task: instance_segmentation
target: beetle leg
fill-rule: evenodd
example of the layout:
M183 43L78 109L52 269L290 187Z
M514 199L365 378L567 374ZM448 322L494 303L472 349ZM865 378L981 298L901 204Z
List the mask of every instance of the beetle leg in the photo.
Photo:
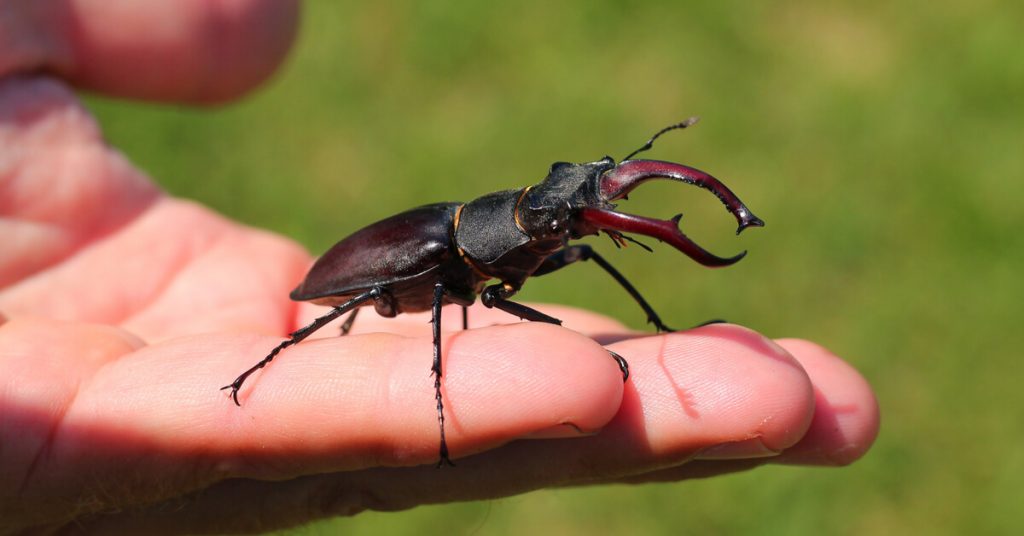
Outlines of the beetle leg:
M481 294L481 300L484 305L489 308L496 308L525 320L542 322L561 325L561 320L550 316L524 305L506 299L516 293L505 285L499 284L488 286Z
M481 294L481 301L487 308L497 308L525 320L542 322L561 325L562 321L529 307L506 299L516 292L503 285L493 285L486 288ZM617 363L623 375L624 382L629 378L628 364L625 359L610 350L606 350Z
M440 436L440 458L436 465L439 469L446 463L451 466L456 465L450 460L445 435L443 405L441 389L442 367L441 326L441 308L444 296L446 292L442 283L438 282L434 287L432 307L433 349L433 364L431 369L435 379L434 386Z
M546 274L555 271L575 262L591 260L600 266L620 284L633 298L637 302L647 315L648 323L654 324L658 332L667 332L676 331L664 324L659 316L630 282L616 269L588 245L575 245L564 249L546 258L541 265L532 275L537 276Z
M462 320L463 330L468 330L468 307L464 305L461 307L462 311Z
M615 352L611 351L612 350L605 349L616 362L620 369L623 375L623 382L627 381L629 377L629 366L627 361L621 356Z
M231 389L230 395L236 405L240 406L238 398L238 392L248 377L258 370L263 368L273 360L280 351L303 340L336 318L372 299L379 297L382 293L382 288L376 287L356 296L339 306L333 308L331 312L316 319L310 324L291 333L288 339L278 345L262 360L252 367L241 374L230 384L221 388L221 390Z
M351 314L349 315L343 323L340 328L340 336L344 336L349 333L357 315L360 309L357 308L352 310Z

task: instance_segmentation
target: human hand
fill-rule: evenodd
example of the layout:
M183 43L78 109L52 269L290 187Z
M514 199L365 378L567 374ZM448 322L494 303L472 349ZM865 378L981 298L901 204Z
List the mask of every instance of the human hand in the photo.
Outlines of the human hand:
M245 385L238 409L218 389L280 342L281 336L317 315L317 307L289 303L287 294L309 266L308 254L288 240L232 222L194 204L168 196L103 143L96 126L64 83L117 95L204 103L234 97L272 72L290 42L295 5L277 0L238 2L229 14L211 2L149 2L143 12L84 1L16 3L0 17L0 174L0 404L0 531L28 528L178 532L264 530L366 509L399 509L426 503L498 497L552 485L677 480L733 472L765 463L845 465L865 453L878 429L877 407L870 389L855 371L820 347L798 340L771 341L738 326L716 325L668 335L637 335L606 317L562 307L541 306L570 328L524 323L502 326L504 313L473 307L470 331L460 332L457 311L445 311L445 387L449 440L458 469L434 470L437 434L429 369L431 342L425 314L383 320L365 311L350 336L311 340L290 348ZM616 364L593 338L630 360L631 378L624 386ZM237 46L209 54L203 30Z

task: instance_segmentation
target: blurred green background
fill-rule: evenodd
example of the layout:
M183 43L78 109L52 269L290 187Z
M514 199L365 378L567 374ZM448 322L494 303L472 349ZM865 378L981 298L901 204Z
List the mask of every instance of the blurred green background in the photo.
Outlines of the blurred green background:
M308 1L301 34L288 63L269 84L242 103L216 109L187 109L89 99L111 141L174 194L195 199L239 220L291 236L318 253L363 224L426 201L457 200L538 181L555 160L589 161L608 154L619 159L664 125L697 113L704 117L698 127L661 138L650 157L679 161L707 170L728 183L769 226L733 237L734 222L708 192L675 184L649 184L635 193L624 210L663 218L684 211L683 230L717 254L751 251L745 261L725 270L705 270L664 246L651 255L633 247L617 252L605 238L596 244L647 295L669 324L683 326L720 316L775 336L799 336L823 343L853 363L878 390L884 424L876 446L862 461L843 469L768 467L719 479L647 486L613 486L538 492L499 501L430 507L316 523L293 533L598 533L696 534L1011 533L1024 522L1024 397L1021 393L1024 160L1024 9L1019 2L635 2L597 1L475 3ZM643 315L599 268L582 266L528 283L523 298L591 307L642 328Z

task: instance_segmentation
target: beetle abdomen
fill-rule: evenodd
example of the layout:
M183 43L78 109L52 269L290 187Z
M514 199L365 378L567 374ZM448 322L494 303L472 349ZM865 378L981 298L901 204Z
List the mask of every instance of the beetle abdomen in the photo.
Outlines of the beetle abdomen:
M343 296L377 286L388 286L429 272L455 255L451 246L451 235L455 212L460 203L439 203L415 208L372 224L341 240L317 260L302 283L289 296L295 301L306 301L335 296Z

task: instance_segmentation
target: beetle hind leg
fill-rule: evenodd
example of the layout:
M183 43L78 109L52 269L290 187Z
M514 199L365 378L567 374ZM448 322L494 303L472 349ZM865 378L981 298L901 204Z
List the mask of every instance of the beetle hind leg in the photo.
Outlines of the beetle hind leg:
M333 308L329 313L316 319L310 324L291 333L288 339L279 344L262 360L241 374L231 383L221 388L221 390L230 389L230 395L235 404L239 406L238 392L248 377L271 362L284 348L298 343L338 317L349 311L357 308L364 303L381 295L382 289L376 287L354 297L343 304ZM350 326L355 315L353 310L353 314L344 322Z

